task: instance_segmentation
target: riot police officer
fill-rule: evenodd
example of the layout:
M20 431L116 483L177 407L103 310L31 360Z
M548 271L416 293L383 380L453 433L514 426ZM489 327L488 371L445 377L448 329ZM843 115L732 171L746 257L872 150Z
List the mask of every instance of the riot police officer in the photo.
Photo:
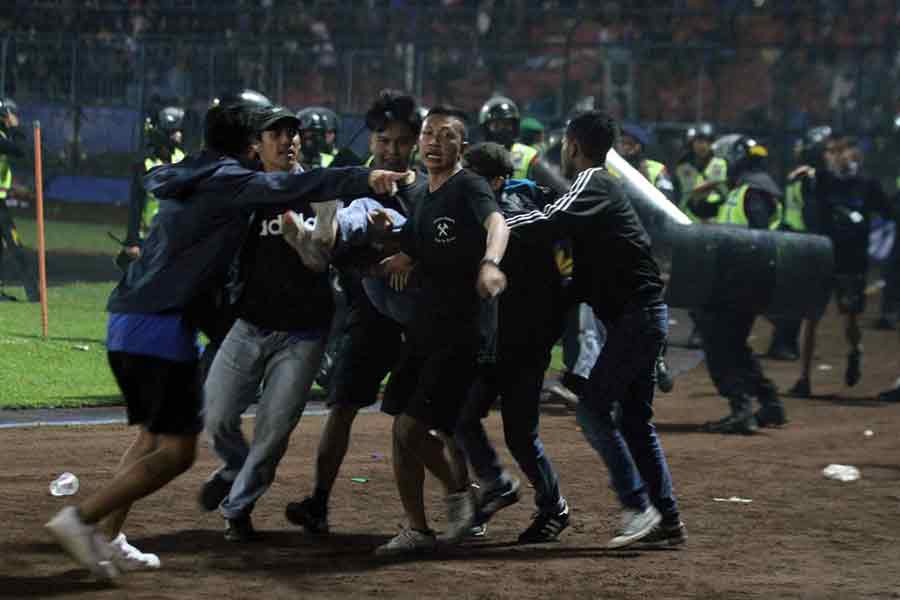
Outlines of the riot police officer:
M760 364L747 343L756 315L739 306L703 307L698 314L697 325L700 331L708 370L719 393L729 401L731 412L723 418L705 425L707 431L715 433L752 433L760 426L778 426L787 422L783 404L778 397L776 385L763 374ZM749 137L733 134L717 141L715 146L716 154L728 160L730 190L717 218L718 224L763 229L777 229L782 218L781 191L764 169L764 160L768 153L766 148ZM754 396L762 407L755 415L751 410Z
M700 123L688 129L685 138L685 152L676 165L675 174L679 197L679 205L695 222L714 222L727 194L726 180L728 175L728 163L724 158L713 155L712 146L715 130L711 123Z
M652 184L658 189L671 201L675 203L675 188L664 164L645 157L644 151L650 144L650 134L643 128L634 124L623 124L616 145L617 152L624 158ZM614 171L609 171L615 175Z
M484 103L479 112L479 123L484 140L497 143L505 147L510 152L514 167L513 178L518 179L531 178L531 167L538 157L539 153L535 148L518 142L520 130L521 117L518 107L511 99L501 96L494 96Z
M337 126L334 112L322 107L309 107L299 111L296 115L300 122L301 154L300 163L304 169L330 166L335 156L334 142L336 138Z
M128 226L123 252L117 259L117 264L125 268L128 261L137 258L140 254L140 242L146 234L159 209L159 201L151 194L145 191L140 181L144 173L158 166L180 162L185 156L183 148L183 127L185 112L183 108L175 106L166 106L159 111L155 118L146 119L144 132L146 145L146 151L142 165L136 168L132 182Z
M0 301L17 299L13 296L9 295L2 291L2 267L4 247L8 250L17 264L28 301L39 302L39 290L33 271L30 267L14 222L7 206L7 198L13 189L19 196L27 196L31 194L19 186L14 186L10 158L24 156L24 152L16 142L19 127L18 106L11 98L0 98Z

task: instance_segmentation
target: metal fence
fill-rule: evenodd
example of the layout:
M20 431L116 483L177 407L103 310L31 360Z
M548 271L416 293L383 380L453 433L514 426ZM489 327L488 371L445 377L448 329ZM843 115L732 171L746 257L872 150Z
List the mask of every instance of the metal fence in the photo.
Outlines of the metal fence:
M703 119L764 137L776 150L777 164L786 165L792 141L809 125L827 122L859 135L876 151L889 142L894 113L900 112L900 78L896 0L792 0L777 5L791 10L680 11L655 9L639 15L612 11L558 12L529 18L504 33L496 25L485 27L482 12L424 9L392 16L396 22L361 23L355 1L331 10L331 31L320 19L296 35L287 13L250 14L268 21L264 32L147 35L86 31L83 17L74 33L0 33L0 93L14 96L27 116L41 115L55 168L71 172L116 172L116 156L139 150L142 116L166 103L177 102L188 107L188 137L196 146L201 116L211 98L222 91L242 87L256 88L293 109L316 104L359 115L379 88L392 87L414 91L426 105L450 102L474 113L485 99L497 91L514 98L525 112L551 124L560 123L577 99L592 96L596 104L621 118L650 125L660 142L656 150L667 158L677 151L683 126ZM172 1L167 5L181 16L198 11L197 0ZM865 10L879 17L866 20Z

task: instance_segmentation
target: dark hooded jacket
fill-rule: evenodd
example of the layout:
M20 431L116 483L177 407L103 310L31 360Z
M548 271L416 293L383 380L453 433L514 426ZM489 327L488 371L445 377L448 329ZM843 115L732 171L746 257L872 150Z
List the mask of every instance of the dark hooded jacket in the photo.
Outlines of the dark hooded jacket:
M132 263L110 296L106 309L115 313L186 313L202 330L201 318L208 317L210 294L218 293L224 285L231 265L247 234L254 209L273 205L308 212L310 203L339 198L354 198L371 194L368 182L369 169L361 168L320 169L302 173L273 172L265 173L247 168L237 159L206 152L173 165L165 165L149 171L144 179L145 189L160 199L160 210L143 245L140 258Z

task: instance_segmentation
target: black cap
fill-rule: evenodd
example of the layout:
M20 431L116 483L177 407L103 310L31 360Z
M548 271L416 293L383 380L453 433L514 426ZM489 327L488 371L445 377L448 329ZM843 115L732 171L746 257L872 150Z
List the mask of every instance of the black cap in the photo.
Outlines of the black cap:
M291 111L284 107L280 106L273 106L271 107L263 108L259 117L257 128L259 132L272 128L272 126L281 121L286 120L295 127L299 128L300 121Z

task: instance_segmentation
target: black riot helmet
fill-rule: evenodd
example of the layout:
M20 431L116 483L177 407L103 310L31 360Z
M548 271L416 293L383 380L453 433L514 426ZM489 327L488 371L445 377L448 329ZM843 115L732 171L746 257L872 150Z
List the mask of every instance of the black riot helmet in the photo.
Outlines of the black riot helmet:
M689 146L694 139L700 138L704 138L712 142L715 138L716 133L715 128L712 123L706 122L700 122L688 128L685 133L685 144Z
M170 133L183 129L183 124L185 113L184 109L176 106L167 106L159 111L157 121L157 127L163 131Z
M296 116L300 123L299 126L301 142L302 162L308 164L318 164L320 154L329 150L325 135L331 126L327 115L321 107L308 107L297 112Z
M712 148L714 155L724 159L728 164L728 178L735 180L743 173L753 168L760 168L768 156L768 149L753 138L740 134L729 134L719 138L713 143Z
M235 91L229 91L219 95L211 100L210 107L224 105L240 104L248 107L263 108L271 107L273 104L269 98L257 91L250 89L244 89Z
M823 166L824 158L824 152L827 141L833 137L834 131L832 127L827 125L813 127L806 131L802 139L797 142L795 146L795 152L797 160L802 163L817 168Z
M494 96L484 103L479 112L479 123L485 140L498 143L509 149L518 137L521 117L518 107L511 99L501 96Z

